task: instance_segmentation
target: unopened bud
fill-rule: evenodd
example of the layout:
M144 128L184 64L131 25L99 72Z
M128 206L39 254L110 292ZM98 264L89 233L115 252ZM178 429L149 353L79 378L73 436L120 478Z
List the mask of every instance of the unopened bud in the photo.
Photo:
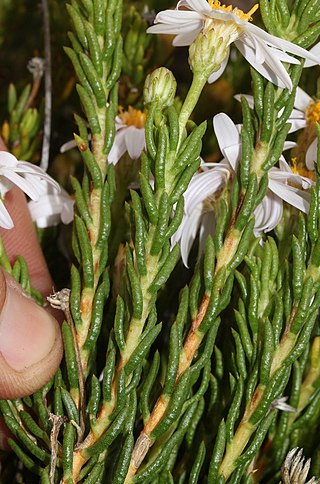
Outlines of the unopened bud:
M171 71L164 67L162 67L155 70L147 76L144 87L144 101L146 105L150 104L154 102L161 104L162 107L170 106L173 103L175 96L177 84L175 79Z

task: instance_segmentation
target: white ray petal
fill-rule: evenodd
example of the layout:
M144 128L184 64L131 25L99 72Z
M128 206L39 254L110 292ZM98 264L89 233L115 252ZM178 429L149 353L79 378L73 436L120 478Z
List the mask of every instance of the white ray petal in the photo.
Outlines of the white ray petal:
M192 215L188 216L188 215L184 216L186 217L183 231L182 236L180 243L181 255L184 265L188 268L188 259L190 251L195 239L198 232L201 220L202 214L202 209L201 204L198 208L193 211Z
M306 60L304 67L309 67L314 66L319 64L320 58L320 42L313 47L308 51L315 56L318 60L317 62L309 60Z
M291 64L298 65L300 64L300 61L294 57L287 54L287 53L277 49L273 47L268 46L265 44L263 44L265 47L267 53L281 62L286 62Z
M285 185L269 179L269 189L283 200L303 212L308 214L310 203L308 200L308 194L296 188L289 185Z
M238 131L230 117L224 113L220 113L213 117L213 125L214 129L221 152L224 153L225 148L235 145L238 145L240 142L240 136Z
M238 94L233 97L238 101L241 102L241 98L243 97L247 100L248 104L251 109L254 109L254 97L252 95L244 94Z
M305 119L293 119L289 118L288 121L291 125L289 132L290 133L292 133L301 129L305 128L307 123Z
M272 48L269 48L264 44L266 51L266 57L265 64L274 71L288 89L292 90L292 82L287 70L282 63L284 61L293 64L301 64L298 60L294 58L282 53L282 52Z
M286 79L286 83L284 83L282 79L278 74L278 65L276 64L276 72L269 67L268 65L264 64L259 64L255 62L255 54L254 50L248 45L242 42L236 41L235 44L241 53L252 66L264 77L271 82L283 88L288 87L286 88L292 89L292 83L290 78L287 72L287 78L290 80Z
M251 46L255 52L255 62L259 64L263 64L265 62L266 58L266 52L265 46L257 37L248 35L246 37L246 41L245 43L249 40L253 43L249 45ZM241 42L244 39L240 39Z
M285 141L283 151L284 151L294 148L296 145L296 143L292 141Z
M4 204L2 200L0 200L0 226L4 228L5 229L12 229L14 226L12 219Z
M214 82L221 77L227 65L229 58L230 52L228 52L228 54L224 60L223 61L220 67L217 71L213 72L208 79L208 83L210 84Z
M74 217L74 201L69 201L68 203L64 203L61 213L61 219L62 223L67 225L68 224L72 222Z
M134 126L129 126L126 130L125 140L128 153L131 159L136 159L140 157L141 153L145 147L145 130L137 128Z
M269 179L272 179L278 182L283 183L286 185L290 182L296 185L300 186L304 189L309 189L314 182L309 178L305 177L293 172L291 168L284 158L285 157L281 156L279 162L280 169L274 168L269 171Z
M185 213L191 214L196 207L210 196L214 194L217 190L223 187L228 177L227 173L225 171L213 168L213 169L194 175L192 179L188 188L185 193Z
M40 228L52 226L57 224L61 221L65 224L69 224L73 219L73 209L74 201L68 196L56 194L46 194L37 201L31 201L27 204L33 221L35 221Z
M198 257L200 257L204 251L207 238L209 235L213 236L215 232L216 226L216 217L214 213L212 212L207 212L202 215L202 216L199 234L199 246Z
M189 6L187 0L179 0L177 4L175 9L178 10L179 10L180 7L186 7L188 8Z
M237 165L241 157L242 151L242 145L243 144L240 143L233 145L224 149L224 154L226 158L229 162L234 172L237 168Z
M306 92L299 87L297 87L296 92L295 98L294 105L296 108L303 112L305 112L310 103L311 103L312 99Z
M0 152L0 167L11 167L13 168L18 166L18 161L16 157L10 153L9 152L1 151Z
M196 38L201 29L202 28L195 28L190 31L183 33L177 35L172 42L173 46L178 47L182 47L190 45Z
M27 194L30 198L35 200L39 198L39 194L37 190L34 186L34 183L31 183L23 177L12 171L11 172L7 172L5 175L6 177L9 181L17 186Z
M280 221L282 217L283 209L283 204L281 199L268 189L266 195L262 201L254 211L255 219L254 232L256 237L260 235L263 232L268 232L272 230L277 226Z
M246 26L247 22L240 19L239 17L232 13L217 9L210 9L212 10L208 12L207 16L212 18L226 22L232 22L238 25L244 31L246 30Z
M315 164L317 160L317 148L318 144L317 139L316 137L313 142L310 145L307 151L306 156L306 165L309 170L314 170L315 168Z
M201 20L201 21L206 17L195 11L185 10L173 10L167 9L169 10L162 11L157 14L154 20L155 24L160 23L169 24L173 23L180 24L188 24L188 23Z
M65 152L70 150L76 147L76 142L75 140L71 140L61 145L60 149L60 153L65 153Z
M293 108L292 113L291 111L290 120L291 118L300 119L304 119L305 115L305 112L303 111L301 111L297 109ZM280 115L280 112L279 113ZM281 113L282 115L282 112Z
M123 128L116 132L116 133L113 145L109 153L108 158L108 162L114 164L116 164L126 151L126 144L125 140L126 132L125 133L126 128Z
M272 35L263 30L252 23L247 23L246 31L265 41L268 44L282 50L306 59L319 63L319 60L313 52L310 52L303 48L286 40Z
M211 13L212 11L211 7L209 5L206 0L186 0L186 2L189 6L192 9L197 12L200 12L206 15Z
M147 33L156 34L169 34L176 35L182 33L189 33L189 32L194 29L191 28L189 23L178 24L174 23L173 24L161 23L157 23L147 29ZM200 27L199 31L201 29L201 25L200 23Z

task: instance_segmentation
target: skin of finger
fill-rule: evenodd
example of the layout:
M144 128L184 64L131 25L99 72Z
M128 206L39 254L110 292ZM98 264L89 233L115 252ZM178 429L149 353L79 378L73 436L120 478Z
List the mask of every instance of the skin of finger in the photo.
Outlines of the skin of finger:
M54 376L56 372L62 357L62 347L59 336L60 333L57 330L57 338L51 352L44 359L25 369L19 372L12 369L6 362L0 352L0 370L2 374L0 379L1 395L1 399L15 399L30 395L34 393L43 386Z
M15 281L1 270L0 275L0 332L7 331L2 335L3 355L0 351L0 399L7 399L20 398L33 393L46 384L55 373L61 361L63 352L60 328L58 322L42 308L38 306L29 296L24 293ZM14 328L12 341L11 324L10 318L12 313L11 309L7 310L8 299L13 297L16 307L22 305L24 310L20 321L13 321L13 327L21 328L21 333L14 338L15 330ZM49 339L42 346L41 343L47 335ZM27 352L28 348L34 349L32 355ZM33 319L29 319L29 313L35 314ZM19 308L15 307L15 311L19 312ZM39 354L39 361L36 360ZM25 363L27 357L28 364Z
M40 247L35 229L28 210L26 198L21 190L17 188L13 188L6 196L6 205L16 226L11 230L0 229L0 235L3 241L10 261L14 261L18 255L22 255L27 262L33 287L37 288L45 296L53 292L53 283ZM62 357L62 345L60 332L57 327L57 341L45 362L41 361L22 372L15 372L11 369L0 354L0 367L2 367L2 374L6 375L3 385L3 394L2 398L14 398L21 397L21 389L23 388L23 394L30 394L40 388L54 375ZM0 418L0 449L6 450L8 446L6 442L10 433L3 423ZM61 322L63 315L62 311L50 310L51 313ZM7 149L0 136L0 151L7 151ZM44 372L44 363L46 369ZM3 292L1 290L0 297Z
M0 151L7 151L7 148L2 138L1 137L0 135Z

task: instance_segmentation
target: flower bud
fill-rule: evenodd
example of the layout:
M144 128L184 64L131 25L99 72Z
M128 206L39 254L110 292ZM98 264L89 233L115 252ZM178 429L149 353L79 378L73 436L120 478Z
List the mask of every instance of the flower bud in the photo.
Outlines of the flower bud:
M171 71L164 67L160 67L147 76L144 87L144 101L146 105L150 104L154 102L161 104L161 107L169 106L173 103L175 96L177 84L175 79Z

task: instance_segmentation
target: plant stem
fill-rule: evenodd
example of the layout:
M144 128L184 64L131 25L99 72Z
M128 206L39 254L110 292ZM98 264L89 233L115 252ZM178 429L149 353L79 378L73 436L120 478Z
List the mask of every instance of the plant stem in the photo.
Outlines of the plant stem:
M182 106L179 117L179 140L177 150L178 153L182 140L185 127L198 101L204 87L207 81L207 77L202 74L197 73L193 77L192 83L187 95Z
M251 400L247 406L243 417L236 431L233 439L228 445L219 470L219 475L222 475L226 481L229 478L236 467L236 461L241 455L253 434L257 428L258 424L251 424L250 419L254 413L264 396L268 388L266 386L259 384L255 391ZM285 361L292 351L294 349L298 336L290 332L285 332L273 356L270 373L270 380L283 365ZM296 308L294 308L288 320L292 322L296 313Z

